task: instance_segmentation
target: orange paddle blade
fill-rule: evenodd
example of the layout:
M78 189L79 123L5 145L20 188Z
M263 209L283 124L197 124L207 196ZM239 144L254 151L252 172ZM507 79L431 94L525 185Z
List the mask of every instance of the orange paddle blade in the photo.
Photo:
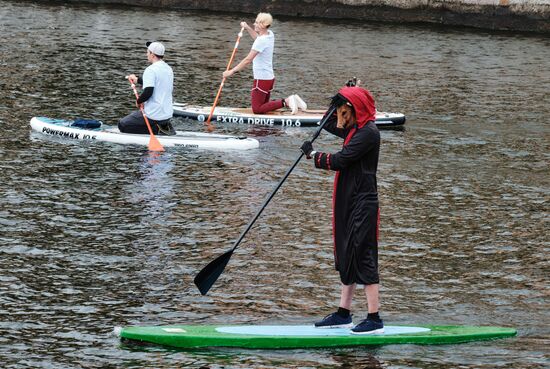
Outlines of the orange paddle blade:
M150 135L150 138L148 148L151 151L164 151L164 148L155 135Z

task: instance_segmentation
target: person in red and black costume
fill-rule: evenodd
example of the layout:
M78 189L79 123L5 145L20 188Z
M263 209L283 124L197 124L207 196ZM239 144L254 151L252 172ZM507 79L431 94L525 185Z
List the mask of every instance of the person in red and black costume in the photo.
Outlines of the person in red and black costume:
M340 275L341 283L341 297L338 311L328 315L314 325L319 328L353 327L351 312L352 298L357 285L364 285L368 307L368 317L352 329L352 334L365 334L380 333L384 331L384 326L379 314L378 234L379 222L379 209L376 174L378 164L380 144L380 135L375 123L376 108L374 99L368 90L356 87L343 87L333 99L333 103L337 108L336 114L326 122L324 129L331 133L344 139L342 149L336 153L315 152L310 141L305 141L301 148L308 159L313 159L316 168L336 171L333 195L333 230L335 265Z

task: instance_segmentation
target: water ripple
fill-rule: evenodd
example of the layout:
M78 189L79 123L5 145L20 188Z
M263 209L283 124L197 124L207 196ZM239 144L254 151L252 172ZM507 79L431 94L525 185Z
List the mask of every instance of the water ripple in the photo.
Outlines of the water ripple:
M299 164L235 252L224 274L207 296L200 296L192 279L206 263L229 248L299 153L298 148L315 129L219 126L218 132L257 137L262 148L242 153L169 150L158 157L150 157L141 147L75 142L28 132L32 115L98 118L111 125L133 108L133 96L123 76L145 67L144 40L159 39L168 45L167 60L174 68L176 101L211 104L236 35L241 16L128 7L3 1L0 13L4 38L11 41L0 46L0 174L2 186L0 190L0 360L8 367L208 367L331 368L335 367L540 368L546 364L548 327L548 171L550 152L547 58L548 40L537 36L452 29L323 20L276 19L275 98L298 92L313 107L324 107L345 79L358 75L376 96L378 109L407 113L407 129L402 132L382 132L379 184L381 208L380 264L383 318L388 322L520 326L520 338L452 347L391 346L368 349L293 350L281 352L219 349L187 352L123 346L111 333L115 325L146 324L310 323L336 308L339 280L334 268L331 229L331 199L333 174L315 170L310 161ZM226 82L220 105L248 105L251 76L242 72ZM315 144L317 149L337 151L341 140L323 134ZM358 291L353 313L358 320L366 313L365 300ZM178 129L202 129L194 123L177 117L174 122ZM243 37L238 58L252 45L249 37Z

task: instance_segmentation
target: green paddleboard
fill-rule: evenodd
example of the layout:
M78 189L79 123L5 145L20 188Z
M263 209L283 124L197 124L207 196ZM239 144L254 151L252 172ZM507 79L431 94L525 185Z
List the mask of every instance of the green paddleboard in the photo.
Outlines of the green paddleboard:
M359 335L351 334L349 329L344 328L328 329L322 329L316 328L311 325L240 325L236 326L194 325L179 325L175 326L132 327L119 328L117 332L123 340L132 342L147 343L165 346L184 348L217 347L233 347L261 349L315 348L372 345L405 344L421 344L425 345L440 344L449 344L494 339L514 336L518 333L513 328L495 327L453 326L434 326L430 325L408 326L386 326L384 333L368 335Z

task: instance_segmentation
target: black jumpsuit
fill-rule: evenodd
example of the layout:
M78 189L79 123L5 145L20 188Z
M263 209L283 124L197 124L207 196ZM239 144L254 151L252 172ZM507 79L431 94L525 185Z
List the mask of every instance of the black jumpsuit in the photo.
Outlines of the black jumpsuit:
M380 145L380 134L373 120L367 122L360 128L356 126L348 130L336 128L336 116L329 119L325 126L326 130L340 137L345 139L342 150L334 154L317 152L314 157L316 167L337 171L335 178L333 198L333 229L335 264L344 285L359 284L379 284L378 263L378 242L379 210L376 175Z

